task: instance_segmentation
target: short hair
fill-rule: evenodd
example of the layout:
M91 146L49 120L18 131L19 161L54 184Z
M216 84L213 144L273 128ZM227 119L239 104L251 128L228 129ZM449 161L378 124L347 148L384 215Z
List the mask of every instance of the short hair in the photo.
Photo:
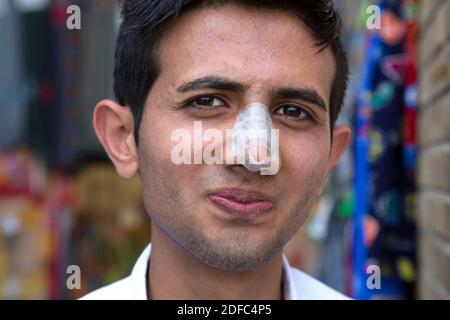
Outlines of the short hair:
M118 102L131 108L134 119L134 133L137 144L139 139L139 129L144 107L149 93L161 70L157 49L165 30L185 11L207 6L217 6L230 3L251 7L281 10L293 15L305 25L311 32L315 40L319 52L328 47L332 50L336 64L336 71L330 95L330 126L333 128L342 106L348 81L348 61L341 40L342 23L339 15L334 8L331 0L260 0L256 1L244 0L120 0L122 20L116 42L114 69L114 93Z

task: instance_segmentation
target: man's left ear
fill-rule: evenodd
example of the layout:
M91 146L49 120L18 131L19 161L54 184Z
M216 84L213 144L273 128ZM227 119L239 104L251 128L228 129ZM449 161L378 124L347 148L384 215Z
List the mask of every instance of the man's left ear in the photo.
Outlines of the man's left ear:
M351 129L347 126L338 126L333 129L333 135L330 152L328 162L326 167L325 174L324 179L336 165L343 155L349 144L351 139Z

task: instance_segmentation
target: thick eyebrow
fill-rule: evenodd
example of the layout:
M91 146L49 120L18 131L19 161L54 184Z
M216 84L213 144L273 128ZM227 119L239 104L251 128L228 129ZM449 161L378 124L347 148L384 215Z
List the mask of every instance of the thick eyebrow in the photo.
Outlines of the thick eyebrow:
M322 97L318 93L315 89L309 88L284 87L273 91L271 95L275 98L286 99L293 99L300 100L311 103L317 106L327 112L327 105Z
M183 84L177 88L177 92L184 93L208 89L222 90L243 93L249 89L249 86L229 79L225 77L215 76L205 76L193 80ZM285 87L277 89L273 89L270 94L272 98L291 99L300 100L311 103L319 107L325 111L327 111L327 105L325 102L315 89L304 87L306 88L288 87Z
M233 81L227 78L214 76L206 76L188 82L180 86L177 91L181 93L186 93L191 91L195 91L207 89L223 90L237 92L242 93L248 90L248 86L235 81Z

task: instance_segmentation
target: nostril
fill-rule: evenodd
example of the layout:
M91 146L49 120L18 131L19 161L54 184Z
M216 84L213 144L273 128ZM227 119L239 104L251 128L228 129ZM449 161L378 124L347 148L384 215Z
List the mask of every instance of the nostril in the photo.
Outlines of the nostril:
M252 174L259 175L259 170L251 170L243 165L241 164L233 164L229 165L226 165L226 168L243 177L249 177L249 175L254 175Z
M256 164L265 164L270 156L269 151L267 145L255 143L250 145L247 152L249 157L250 161L255 163Z

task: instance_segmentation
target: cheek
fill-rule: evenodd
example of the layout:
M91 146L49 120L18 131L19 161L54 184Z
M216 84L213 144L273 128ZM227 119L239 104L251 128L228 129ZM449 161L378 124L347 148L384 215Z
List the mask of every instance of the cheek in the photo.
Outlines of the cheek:
M201 133L205 131L209 127L203 124L202 128L197 127L194 131L194 121L181 113L167 110L155 103L150 108L144 111L140 131L140 145L142 157L150 160L141 162L141 174L146 176L146 180L149 180L149 184L154 184L158 181L164 181L169 185L175 185L179 188L179 192L183 192L183 186L192 186L200 176L199 172L203 165L194 164L194 139L200 140L200 150L201 152L202 137ZM190 164L177 164L176 161L181 159L184 154L190 155Z
M140 129L140 137L139 146L141 155L144 159L141 164L141 173L154 183L162 180L166 181L174 179L182 179L184 165L176 165L171 158L173 147L177 144L171 140L174 131L183 127L176 125L176 121L171 121L170 118L159 113L158 110L150 110L144 113Z
M182 187L190 184L186 183L191 180L190 170L195 166L176 165L171 161L171 147L172 149L171 134L177 128L171 122L166 120L163 116L159 116L157 111L149 112L144 112L140 129L139 153L140 173L144 204L149 215L155 222L161 225L166 225L171 221L175 221L178 214L185 203L186 192Z
M297 133L294 135L290 136L281 142L281 156L282 158L281 169L285 174L292 188L294 184L304 190L306 184L310 186L314 186L322 181L329 155L329 141L324 134L321 135L308 133Z

